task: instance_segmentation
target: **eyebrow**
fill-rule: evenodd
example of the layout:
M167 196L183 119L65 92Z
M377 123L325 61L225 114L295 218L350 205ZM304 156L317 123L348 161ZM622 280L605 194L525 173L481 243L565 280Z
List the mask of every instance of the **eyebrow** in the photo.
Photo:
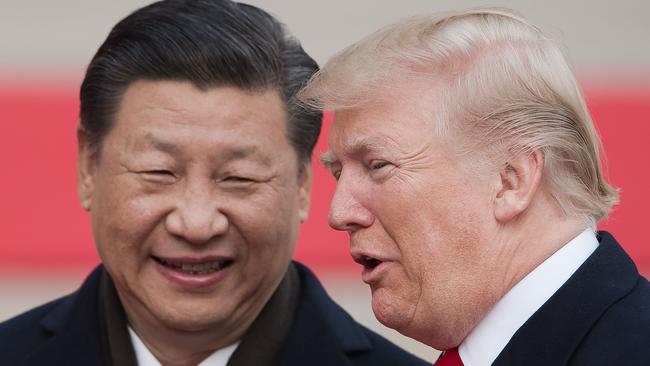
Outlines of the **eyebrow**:
M352 156L385 150L387 142L390 144L389 138L380 136L378 137L368 137L362 136L345 143L343 147L343 153L347 156ZM338 159L331 149L327 151L319 156L319 160L324 166L329 167L338 161Z
M358 154L385 150L387 138L377 137L367 137L359 137L343 145L343 150L346 155L358 155Z
M318 158L321 164L328 168L338 161L338 160L335 155L331 150L329 150L324 153L320 154Z
M219 154L219 158L224 161L241 160L253 156L263 163L266 164L270 164L271 160L269 157L261 153L260 149L257 146L251 145L250 146L230 147L223 149ZM171 155L178 154L180 153L180 149L176 144L162 140L150 133L145 136L145 144L150 146L157 150L167 153Z
M161 140L150 133L145 134L145 144L150 146L157 150L159 150L167 153L172 154L178 153L179 149L175 144Z
M221 158L226 161L244 159L253 156L257 157L261 161L267 164L272 160L267 156L261 153L258 147L254 146L246 146L242 147L238 147L228 148L221 152Z

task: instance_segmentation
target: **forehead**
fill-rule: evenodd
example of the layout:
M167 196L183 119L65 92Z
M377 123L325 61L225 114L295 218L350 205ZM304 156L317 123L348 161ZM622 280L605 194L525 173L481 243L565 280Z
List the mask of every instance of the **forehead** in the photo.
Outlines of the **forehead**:
M204 90L198 88L189 82L175 81L136 81L128 87L124 94L115 119L115 125L109 137L126 139L135 144L167 150L173 150L173 144L184 141L197 143L208 140L216 144L228 139L238 139L242 142L259 142L270 140L275 144L279 140L286 141L286 122L287 118L284 104L279 94L274 90L252 92L233 87L215 87Z
M212 87L205 90L200 89L188 81L159 80L161 81L139 80L129 85L124 94L116 117L117 121L128 121L137 118L143 118L141 122L149 122L147 115L166 116L180 123L210 123L216 118L226 121L238 120L267 119L263 116L273 117L282 116L285 120L284 105L280 96L275 90L249 91L230 86Z
M435 130L439 100L439 94L436 88L415 88L388 91L380 101L355 108L335 111L334 122L329 133L329 148L336 154L351 152L360 152L378 150L388 148L398 148L420 140L432 138Z

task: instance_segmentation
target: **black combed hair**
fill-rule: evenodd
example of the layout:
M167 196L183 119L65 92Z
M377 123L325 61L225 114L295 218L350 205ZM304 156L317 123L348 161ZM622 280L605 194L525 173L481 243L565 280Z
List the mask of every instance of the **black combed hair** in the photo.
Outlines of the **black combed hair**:
M99 151L103 138L112 126L124 92L129 85L138 80L170 80L189 81L202 90L220 86L233 86L249 91L277 90L284 100L288 116L288 137L302 163L309 161L321 127L322 111L305 108L295 100L296 94L318 69L318 65L302 48L299 42L289 34L283 24L259 8L227 0L163 0L137 10L118 23L112 30L89 64L80 92L80 121L91 146Z

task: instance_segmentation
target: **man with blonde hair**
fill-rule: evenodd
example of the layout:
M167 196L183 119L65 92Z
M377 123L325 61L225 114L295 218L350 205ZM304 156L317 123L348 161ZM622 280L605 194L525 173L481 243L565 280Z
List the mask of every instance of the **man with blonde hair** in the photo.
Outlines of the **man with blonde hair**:
M80 123L78 129L78 196L82 207L90 213L93 237L101 261L76 292L47 303L0 323L0 366L394 366L424 366L428 364L359 324L329 297L311 270L292 259L301 223L307 219L310 204L312 152L320 131L322 112L302 110L294 97L319 67L280 21L258 7L229 0L163 0L141 7L115 25L90 62L80 89Z
M332 228L349 232L351 256L363 266L362 279L371 287L373 312L382 323L435 348L445 350L438 365L648 365L650 359L650 285L609 232L595 232L595 226L618 200L618 192L604 180L598 156L600 143L574 75L558 45L524 19L506 10L486 9L412 18L378 31L332 58L301 93L303 102L336 112L329 138L329 151L320 157L338 181L328 217Z

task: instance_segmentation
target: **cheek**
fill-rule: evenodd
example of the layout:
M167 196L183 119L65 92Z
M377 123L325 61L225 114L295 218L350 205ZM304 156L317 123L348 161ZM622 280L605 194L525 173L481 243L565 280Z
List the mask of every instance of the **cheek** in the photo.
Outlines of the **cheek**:
M164 195L140 195L133 191L128 184L115 184L110 186L100 186L96 194L91 211L93 230L96 246L103 261L109 265L117 261L123 263L129 261L135 262L148 255L147 240L158 225L162 224L165 212L165 202L169 200Z
M233 223L249 245L250 256L259 261L271 261L275 258L290 258L293 252L300 223L298 211L298 194L289 194L289 192L273 190L256 196L236 201L230 206L229 214Z
M408 188L399 190L386 189L381 192L374 192L371 209L379 222L388 235L396 244L406 266L411 267L419 267L421 257L430 255L428 244L431 240L431 236L435 233L434 228L447 219L442 210L436 210L430 203L432 198L422 195L420 191ZM412 268L416 271L420 268Z
M415 252L419 255L434 255L444 246L449 247L461 243L472 246L476 241L477 231L484 226L486 207L479 207L480 198L478 192L458 186L442 185L423 180L398 187L391 187L381 194L378 201L377 212L382 216L382 222L391 229L392 233L397 241L412 243L407 249Z
M425 298L427 292L436 292L442 283L452 283L463 280L467 274L475 271L474 266L480 264L482 238L481 234L485 219L481 215L481 208L477 206L469 192L430 185L417 186L413 185L397 190L388 190L376 195L374 210L388 236L396 243L401 257L401 263L410 282L409 286L419 288Z

